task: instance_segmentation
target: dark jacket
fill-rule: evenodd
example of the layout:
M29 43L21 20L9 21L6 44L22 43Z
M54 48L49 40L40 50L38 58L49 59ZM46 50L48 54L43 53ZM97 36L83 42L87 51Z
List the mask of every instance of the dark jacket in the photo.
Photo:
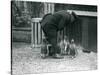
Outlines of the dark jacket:
M57 11L59 12L55 12L54 14L48 14L44 16L42 21L41 22L41 26L44 27L45 25L49 25L55 28L57 28L57 30L60 30L64 28L64 26L69 24L70 23L71 15L66 11Z

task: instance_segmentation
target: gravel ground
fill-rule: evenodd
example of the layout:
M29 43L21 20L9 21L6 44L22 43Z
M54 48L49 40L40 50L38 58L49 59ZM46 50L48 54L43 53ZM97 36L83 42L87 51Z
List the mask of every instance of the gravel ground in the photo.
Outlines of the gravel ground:
M58 72L73 71L89 70L96 70L97 68L97 53L94 53L92 52L88 54L89 53L83 53L80 47L78 51L78 56L76 58L72 59L68 58L68 56L64 56L64 59L55 59L49 58L45 59L41 59L40 54L40 48L31 48L30 44L22 43L12 43L12 75L25 75L35 73L45 73L50 72L48 73L53 72Z

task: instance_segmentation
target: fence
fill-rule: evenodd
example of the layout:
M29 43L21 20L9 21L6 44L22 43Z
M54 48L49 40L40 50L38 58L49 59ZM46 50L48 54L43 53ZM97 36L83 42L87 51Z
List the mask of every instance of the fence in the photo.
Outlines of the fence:
M90 18L94 17L92 18L97 17L97 13L95 12L80 11L73 11L76 12L76 14L78 14L83 21L82 21L80 25L79 23L75 25L69 25L68 24L67 29L61 30L63 31L58 32L58 38L60 36L64 36L65 34L70 38L69 41L72 37L73 39L74 37L75 43L80 44L81 44L85 47L89 46L88 45L88 41L86 41L90 38L89 37L87 34L89 33L88 29L86 32L86 28L88 28L84 26L88 26L91 24L87 22L91 20L88 18ZM32 18L32 24L30 25L32 25L31 29L32 27L31 37L32 35L31 42L33 46L36 45L34 46L39 46L41 44L42 40L42 39L44 36L44 34L42 30L41 29L40 23L38 22L42 19L40 18ZM89 31L91 28L90 26ZM94 24L93 26L95 26Z
M40 23L38 22L42 19L40 18L32 18L31 29L32 27L31 31L32 29L31 33L32 32L31 34L32 38L31 39L31 43L32 45L36 45L41 44L43 35L43 33L41 29Z
M31 34L31 38L32 36L31 41L32 46L40 46L40 45L42 42L42 38L45 37L43 31L42 30L39 22L40 22L42 18L32 18L31 29L32 27L31 31L32 29ZM59 35L64 36L65 33L64 32L65 28L64 30L58 32L58 36L61 36Z
M36 47L40 47L40 46L42 42L42 38L45 37L40 25L40 23L39 23L42 18L32 18L32 25L31 23L32 27L31 26L32 30L31 28L32 31L31 36L32 34L31 42L32 46ZM57 42L62 35L62 39L64 36L65 35L67 35L69 38L70 41L73 37L76 42L77 44L77 42L80 43L81 39L81 33L80 28L81 30L81 25L77 24L78 25L68 25L66 30L66 26L63 30L59 31L58 30L57 37Z
M74 39L76 43L80 43L81 41L81 33L82 35L81 30L81 25L77 24L78 25L68 25L66 30L66 26L64 29L60 31L58 31L57 36L57 42L62 35L62 38L64 38L64 35L67 35L70 41L72 38ZM42 30L39 22L40 22L41 18L32 18L32 24L30 25L32 25L31 29L32 27L31 31L32 29L31 36L32 34L31 42L32 46L34 46L36 47L40 46L42 42L42 38L45 37L44 34Z

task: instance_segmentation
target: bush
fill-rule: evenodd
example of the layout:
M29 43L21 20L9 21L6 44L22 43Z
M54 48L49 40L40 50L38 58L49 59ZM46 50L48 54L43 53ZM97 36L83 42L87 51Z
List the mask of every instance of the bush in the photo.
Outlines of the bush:
M26 12L22 12L22 15L15 14L17 15L13 16L15 17L14 24L15 27L30 27L31 25L31 19L30 15Z

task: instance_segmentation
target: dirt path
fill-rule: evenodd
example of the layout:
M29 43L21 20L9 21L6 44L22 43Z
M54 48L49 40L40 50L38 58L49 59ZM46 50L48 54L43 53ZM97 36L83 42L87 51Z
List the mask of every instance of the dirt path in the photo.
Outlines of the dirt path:
M13 43L12 48L12 57L13 55L12 69L13 75L22 75L36 73L52 72L73 71L88 70L93 70L97 69L97 54L92 52L90 54L86 53L83 53L80 48L78 51L79 53L77 57L73 59L68 58L68 56L64 56L64 59L55 59L49 58L45 59L41 59L40 54L40 48L33 48L35 49L31 48L32 47L28 44L22 43Z

